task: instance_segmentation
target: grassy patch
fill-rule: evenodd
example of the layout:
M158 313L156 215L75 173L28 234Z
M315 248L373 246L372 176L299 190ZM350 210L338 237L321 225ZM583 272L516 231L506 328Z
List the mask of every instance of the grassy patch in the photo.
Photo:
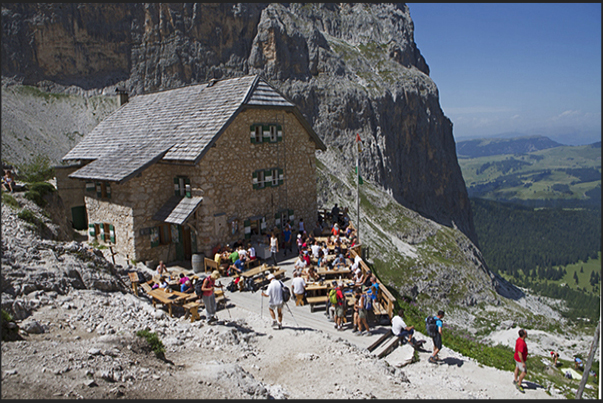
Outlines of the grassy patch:
M157 333L151 332L145 329L146 330L137 331L136 335L145 339L156 356L163 359L164 358L165 348L158 336Z
M56 190L53 185L47 182L35 182L30 185L28 190L25 194L25 198L32 201L41 207L46 207L47 202L44 198L45 195L52 193Z
M2 192L2 203L15 209L19 209L20 205L18 201L10 194L5 192Z

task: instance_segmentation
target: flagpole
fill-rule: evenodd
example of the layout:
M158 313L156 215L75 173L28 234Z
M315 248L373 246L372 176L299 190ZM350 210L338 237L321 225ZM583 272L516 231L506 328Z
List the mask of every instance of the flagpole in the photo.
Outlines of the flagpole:
M360 179L359 164L360 142L359 144L358 139L359 137L357 133L357 156L356 161L357 183L357 218L356 235L359 243L361 242L360 239L360 211L359 204L360 206L359 189L359 183Z

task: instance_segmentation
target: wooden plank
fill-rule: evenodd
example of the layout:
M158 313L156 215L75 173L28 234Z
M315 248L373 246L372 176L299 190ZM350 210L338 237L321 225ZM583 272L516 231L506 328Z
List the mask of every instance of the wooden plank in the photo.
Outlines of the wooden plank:
M394 349L398 347L399 343L399 339L397 337L393 337L391 341L387 341L385 345L384 344L384 349L379 353L377 355L378 358L382 358L391 353Z
M377 348L377 347L391 336L392 336L391 330L388 331L388 332L384 334L372 344L368 347L368 350L371 352Z

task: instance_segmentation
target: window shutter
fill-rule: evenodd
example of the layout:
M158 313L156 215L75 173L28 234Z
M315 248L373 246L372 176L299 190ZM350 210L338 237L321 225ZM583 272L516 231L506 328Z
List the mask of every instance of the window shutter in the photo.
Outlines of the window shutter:
M106 196L107 198L111 198L111 185L108 183L106 183Z
M278 184L281 185L284 183L284 174L283 169L278 168Z
M271 187L272 185L272 170L269 169L264 171L264 183L266 187Z
M190 180L189 178L185 178L185 194L187 198L191 198L191 187Z
M100 236L102 241L105 241L105 236L104 223L100 223L99 225L100 229Z
M93 224L89 224L89 234L90 238L96 238L95 225Z
M275 215L275 226L279 228L281 227L281 220L280 215L281 214L277 213Z
M96 189L97 197L101 198L102 196L102 187L100 182L96 182Z
M246 239L252 238L251 237L251 221L249 220L245 220L244 223L244 235Z
M159 228L157 227L152 227L150 233L151 247L155 247L159 246Z
M278 125L277 128L277 141L282 141L282 126Z
M265 231L266 229L266 222L265 217L262 217L261 220L260 227L261 231Z
M113 243L115 243L115 230L113 225L109 225L110 241Z
M258 179L258 173L259 172L255 171L253 173L252 179L253 177L252 185L253 183L253 189L257 189L259 188Z
M292 210L288 210L289 218L290 221L293 225L294 219L294 211Z
M179 179L180 178L176 177L174 179L174 191L176 196L180 196L179 185Z
M250 127L250 139L252 144L256 144L255 131L255 127L256 126L252 125Z
M270 127L268 126L262 126L263 136L263 142L270 142Z
M95 191L95 183L93 182L86 182L86 191L93 192Z

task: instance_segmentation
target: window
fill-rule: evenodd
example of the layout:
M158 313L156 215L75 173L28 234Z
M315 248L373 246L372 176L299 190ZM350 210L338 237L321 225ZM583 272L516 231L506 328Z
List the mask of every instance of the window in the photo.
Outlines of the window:
M260 126L256 126L255 129L255 142L257 143L261 143L262 141L262 127Z
M265 187L264 179L265 174L264 170L260 170L253 172L253 188L256 189L260 189Z
M258 170L253 172L253 189L262 189L266 187L274 187L284 184L284 179L283 170L279 168L272 168L264 170Z
M111 187L109 183L103 182L96 182L96 189L97 197L102 198L111 198ZM88 184L87 186L87 191L88 189Z
M107 242L115 243L115 230L114 226L108 223L95 223L93 224L89 224L89 239L93 240L97 239L97 235L102 241Z
M266 222L265 217L259 216L255 216L257 217L252 217L244 221L244 233L245 239L250 239L253 235L257 236L266 234Z
M174 187L175 195L177 196L191 198L191 190L190 179L186 177L180 176L174 178Z
M260 143L274 143L282 141L282 126L274 124L263 125L261 124L255 124L250 126L250 137L251 143L255 144Z

